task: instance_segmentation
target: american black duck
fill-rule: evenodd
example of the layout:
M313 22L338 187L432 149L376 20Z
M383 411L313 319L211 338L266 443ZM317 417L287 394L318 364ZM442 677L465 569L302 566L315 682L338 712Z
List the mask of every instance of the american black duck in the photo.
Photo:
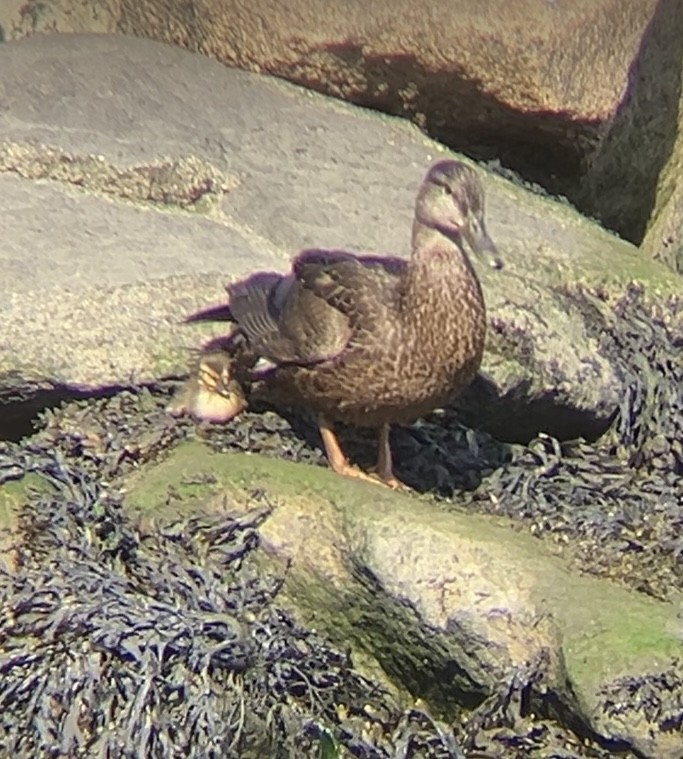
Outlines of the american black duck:
M459 161L441 160L430 168L418 192L413 225L411 258L363 256L336 250L305 250L294 259L290 274L260 272L227 287L228 304L195 313L187 321L226 320L234 325L229 335L206 345L197 370L170 408L172 413L189 413L202 420L227 421L246 407L248 397L291 408L316 411L323 443L331 467L340 474L377 480L349 464L332 429L335 421L379 429L379 450L375 476L392 487L399 484L393 474L389 435L391 423L410 423L441 406L473 379L481 363L487 321L482 290L464 246L496 268L502 264L484 225L484 190L474 170Z

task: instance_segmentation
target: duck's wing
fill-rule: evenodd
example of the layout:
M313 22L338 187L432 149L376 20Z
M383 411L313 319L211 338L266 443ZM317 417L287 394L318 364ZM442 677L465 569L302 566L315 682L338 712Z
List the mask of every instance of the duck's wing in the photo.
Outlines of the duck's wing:
M372 332L375 324L390 318L392 309L399 307L401 275L406 263L403 259L387 257L359 257L345 251L315 249L303 251L294 259L292 273L285 275L272 272L261 272L226 287L229 304L206 309L190 316L186 321L231 321L238 327L231 339L245 339L252 353L275 363L313 364L334 358L344 351L354 333L359 331ZM221 343L225 338L216 338Z
M307 250L298 255L293 264L293 274L305 288L347 316L351 325L377 318L389 318L400 309L403 277L407 263L403 258L385 256L359 256L343 251Z
M300 282L294 274L259 273L227 287L230 313L255 353L275 363L313 364L332 358L345 349L351 334L347 317Z

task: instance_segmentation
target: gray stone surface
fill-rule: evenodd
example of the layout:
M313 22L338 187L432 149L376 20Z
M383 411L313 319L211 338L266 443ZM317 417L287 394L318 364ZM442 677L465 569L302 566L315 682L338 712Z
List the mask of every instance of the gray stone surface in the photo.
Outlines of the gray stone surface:
M185 371L189 351L208 330L183 328L178 322L190 310L222 299L224 281L256 268L284 268L298 249L313 246L408 253L413 197L424 171L443 149L406 124L319 96L277 80L237 71L169 46L120 36L92 35L49 35L0 45L0 153L0 267L0 400L29 396L36 389L51 385L87 389L146 381ZM514 395L527 422L526 403L552 395L556 403L607 420L619 396L613 368L596 353L579 317L552 290L579 281L604 281L616 287L638 277L668 293L681 285L660 266L641 259L634 248L586 221L568 207L530 194L499 178L486 175L490 231L507 260L504 273L481 272L493 327L485 366L502 397ZM221 187L194 203L178 204L177 195L191 197L209 174ZM131 177L154 175L156 192L131 192ZM181 162L183 169L169 177L166 162ZM520 346L510 335L526 335Z
M572 2L517 0L513 3L422 0L417 8L412 0L377 0L371 4L331 3L326 0L184 0L4 0L0 5L0 36L13 40L33 35L72 32L117 32L176 45L248 71L265 71L324 93L410 119L453 148L498 156L504 163L573 198L583 209L634 242L640 241L649 216L661 210L659 173L667 162L675 136L683 45L683 7L679 0L576 0Z

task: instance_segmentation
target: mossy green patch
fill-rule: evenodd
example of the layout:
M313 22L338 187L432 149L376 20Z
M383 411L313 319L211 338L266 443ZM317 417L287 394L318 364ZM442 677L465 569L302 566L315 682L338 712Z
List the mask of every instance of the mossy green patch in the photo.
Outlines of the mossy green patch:
M601 684L630 672L638 671L646 661L649 672L663 669L676 657L680 656L681 638L677 631L674 607L598 579L577 576L571 579L563 589L554 589L552 612L559 624L563 634L565 660L572 679L592 690Z
M158 464L139 471L128 479L129 502L140 509L156 509L162 504L183 494L188 498L189 505L196 506L199 501L225 488L242 491L252 488L266 488L283 497L309 494L335 502L339 499L343 500L347 508L363 508L371 501L374 509L380 507L390 509L396 494L361 482L348 481L321 467L299 465L246 453L216 454L200 442L192 441L180 444L169 458Z
M167 460L137 473L128 482L128 504L143 510L159 510L176 501L184 509L197 510L222 491L240 498L250 491L263 490L278 504L291 499L313 498L314 503L332 505L342 522L345 540L358 561L364 561L363 536L376 519L427 526L445 535L466 535L469 541L500 551L512 578L517 575L530 585L529 593L539 612L547 612L558 626L568 676L580 700L593 705L597 687L619 676L642 671L653 672L665 667L680 651L681 640L674 607L601 579L571 573L563 561L551 554L535 537L511 529L507 521L485 516L442 510L431 500L395 492L368 483L346 480L326 469L240 453L216 454L197 441L181 444ZM318 626L353 638L355 627L362 627L366 651L382 662L398 633L386 629L387 609L379 615L384 619L372 621L373 599L364 598L363 591L349 578L348 587L337 587L293 567L284 593L294 600ZM418 623L415 619L401 622L405 630ZM400 682L410 682L408 674L402 671ZM359 615L364 617L364 625L356 626Z
M0 486L0 529L11 528L15 525L18 512L26 501L29 491L33 489L36 490L47 491L49 488L47 481L38 475L30 473L20 479L7 482Z

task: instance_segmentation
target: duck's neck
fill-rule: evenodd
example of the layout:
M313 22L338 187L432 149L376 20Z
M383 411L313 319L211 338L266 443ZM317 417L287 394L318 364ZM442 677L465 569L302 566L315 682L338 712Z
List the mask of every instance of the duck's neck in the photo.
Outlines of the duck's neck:
M452 297L457 297L459 293L470 293L478 299L482 298L480 285L471 263L462 247L462 243L439 230L415 220L412 235L412 253L408 289L410 299L415 298L422 300L427 294L424 290L430 290L440 295L445 291ZM425 282L429 282L429 287L425 287ZM415 287L411 286L414 281Z
M471 264L460 243L441 232L416 221L413 228L413 245L411 261L406 270L402 303L402 317L409 322L415 340L428 342L434 340L436 335L447 355L450 350L453 356L470 358L472 362L471 366L476 366L481 358L486 324L485 304L480 284Z

